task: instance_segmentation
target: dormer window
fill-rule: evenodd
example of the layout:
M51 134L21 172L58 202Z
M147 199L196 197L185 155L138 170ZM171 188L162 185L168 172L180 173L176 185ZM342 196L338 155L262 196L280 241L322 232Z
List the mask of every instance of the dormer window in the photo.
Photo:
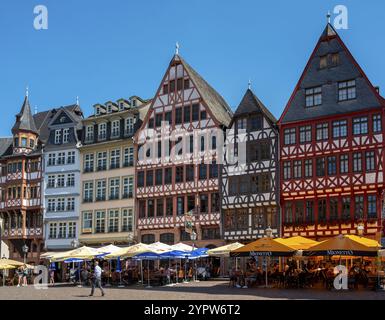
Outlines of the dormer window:
M94 137L94 129L93 125L90 125L86 127L86 141L90 142L93 141Z
M120 107L120 111L122 111L126 108L125 107L123 102L120 102L119 107Z
M134 130L134 119L131 117L130 117L126 119L125 123L126 127L125 128L126 134L132 134Z
M101 114L100 107L96 107L95 111L96 109L95 115L98 116Z
M109 105L107 107L107 113L111 113L112 111L112 107L113 106Z
M306 107L311 107L318 106L322 104L322 87L316 87L314 88L310 88L305 90L305 93Z
M136 100L134 100L136 99L132 100L132 107L136 107L137 103L136 105Z
M104 140L106 139L107 129L107 125L106 123L103 123L99 124L98 132L99 130L98 140Z
M118 137L120 134L120 120L116 120L112 122L112 137Z
M63 143L68 143L69 141L69 128L67 128L63 130Z
M339 101L346 101L356 99L356 82L355 80L351 80L349 81L339 82L338 85Z

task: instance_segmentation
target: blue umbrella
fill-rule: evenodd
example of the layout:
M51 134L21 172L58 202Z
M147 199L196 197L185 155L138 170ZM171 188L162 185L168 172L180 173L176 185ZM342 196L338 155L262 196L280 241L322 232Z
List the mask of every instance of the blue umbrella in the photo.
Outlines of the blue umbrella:
M191 252L180 251L178 250L174 250L172 251L166 252L159 255L161 259L183 259L191 255Z
M50 266L50 270L55 271L56 269L56 264L55 263L51 263Z
M133 259L142 260L156 260L160 259L160 255L156 253L150 252L144 252L146 253L139 254L133 257Z
M210 249L204 248L199 248L197 249L192 251L189 257L189 259L196 259L201 258L208 257L207 251Z
M121 273L119 272L123 271L121 269L121 261L119 256L117 259L116 273L117 272Z
M71 262L79 263L85 261L82 259L74 258L70 258L66 260L63 262L68 263L73 263Z

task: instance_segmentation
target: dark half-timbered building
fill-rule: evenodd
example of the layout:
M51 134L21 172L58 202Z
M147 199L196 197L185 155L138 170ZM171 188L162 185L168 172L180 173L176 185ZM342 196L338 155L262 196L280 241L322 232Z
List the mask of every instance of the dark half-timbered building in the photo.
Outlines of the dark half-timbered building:
M281 177L280 199L283 215L283 236L292 236L299 235L319 239L340 234L362 234L380 240L381 232L381 204L384 181L384 100L380 95L378 89L373 86L334 28L329 23L323 32L289 101L279 121L280 133L280 159Z
M39 138L39 134L40 122L35 119L31 112L28 96L26 96L20 112L16 116L16 120L12 130L13 138L8 141L8 145L2 154L0 160L1 167L0 184L1 199L0 204L0 213L3 223L2 232L2 239L6 242L9 249L9 255L11 259L22 261L25 257L27 262L39 262L40 253L44 250L43 227L42 184L42 145Z
M221 204L219 190L220 158L219 151L223 133L230 123L232 112L225 100L177 53L171 61L158 89L142 126L136 136L136 145L138 158L136 164L136 209L138 233L140 241L147 243L158 241L171 244L192 239L185 229L185 219L188 212L192 214L193 229L197 236L196 244L200 246L217 246L223 244L221 237Z
M229 241L236 240L250 241L264 236L266 228L271 228L274 236L279 236L280 222L278 204L278 138L277 121L271 113L249 88L245 94L232 119L226 138L226 148L225 159L222 171L222 208L224 231L224 238Z

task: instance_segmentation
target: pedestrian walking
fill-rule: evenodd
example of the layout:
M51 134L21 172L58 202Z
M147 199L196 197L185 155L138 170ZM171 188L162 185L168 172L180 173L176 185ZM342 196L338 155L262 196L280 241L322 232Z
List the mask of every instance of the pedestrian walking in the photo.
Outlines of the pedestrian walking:
M18 268L16 274L17 272L18 279L18 283L17 287L20 287L22 285L23 275L23 268L22 266Z
M23 286L27 286L28 284L27 278L28 276L28 269L26 265L24 265L23 268Z
M102 296L106 295L105 294L104 291L102 287L101 280L102 270L99 265L98 261L95 262L95 263L93 279L92 280L92 287L91 294L88 296L93 296L95 288L96 287L100 289L101 291Z

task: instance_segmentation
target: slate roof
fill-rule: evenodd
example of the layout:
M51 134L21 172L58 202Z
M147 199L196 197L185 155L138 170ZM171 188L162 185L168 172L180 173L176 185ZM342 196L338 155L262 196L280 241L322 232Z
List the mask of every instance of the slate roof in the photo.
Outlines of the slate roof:
M13 133L18 131L21 130L27 131L35 133L38 133L32 114L28 98L28 96L26 96L23 103L21 110L16 116L16 121L12 129Z
M13 138L11 137L3 137L5 138L0 138L0 156L1 156L7 151L10 146L12 146L13 142Z
M179 55L175 55L172 60L171 63L179 61L183 65L190 77L192 81L197 88L201 96L216 119L218 121L225 126L228 127L231 121L232 115L231 109L221 95L204 80L184 59Z
M245 115L255 113L261 113L265 116L274 124L278 121L277 120L274 116L268 109L261 101L252 91L253 90L249 89L246 92L239 105L235 112L233 117L236 118Z
M329 23L323 32L311 57L280 119L280 123L287 123L304 120L318 118L331 115L335 115L384 106L384 99L377 92L335 30ZM342 81L355 80L356 80L356 86L357 98L353 100L341 102L338 101L338 83ZM317 87L322 85L322 105L309 108L305 106L305 90L309 88ZM338 53L340 62L337 66L320 69L320 57L335 53ZM332 60L329 55L329 62Z

